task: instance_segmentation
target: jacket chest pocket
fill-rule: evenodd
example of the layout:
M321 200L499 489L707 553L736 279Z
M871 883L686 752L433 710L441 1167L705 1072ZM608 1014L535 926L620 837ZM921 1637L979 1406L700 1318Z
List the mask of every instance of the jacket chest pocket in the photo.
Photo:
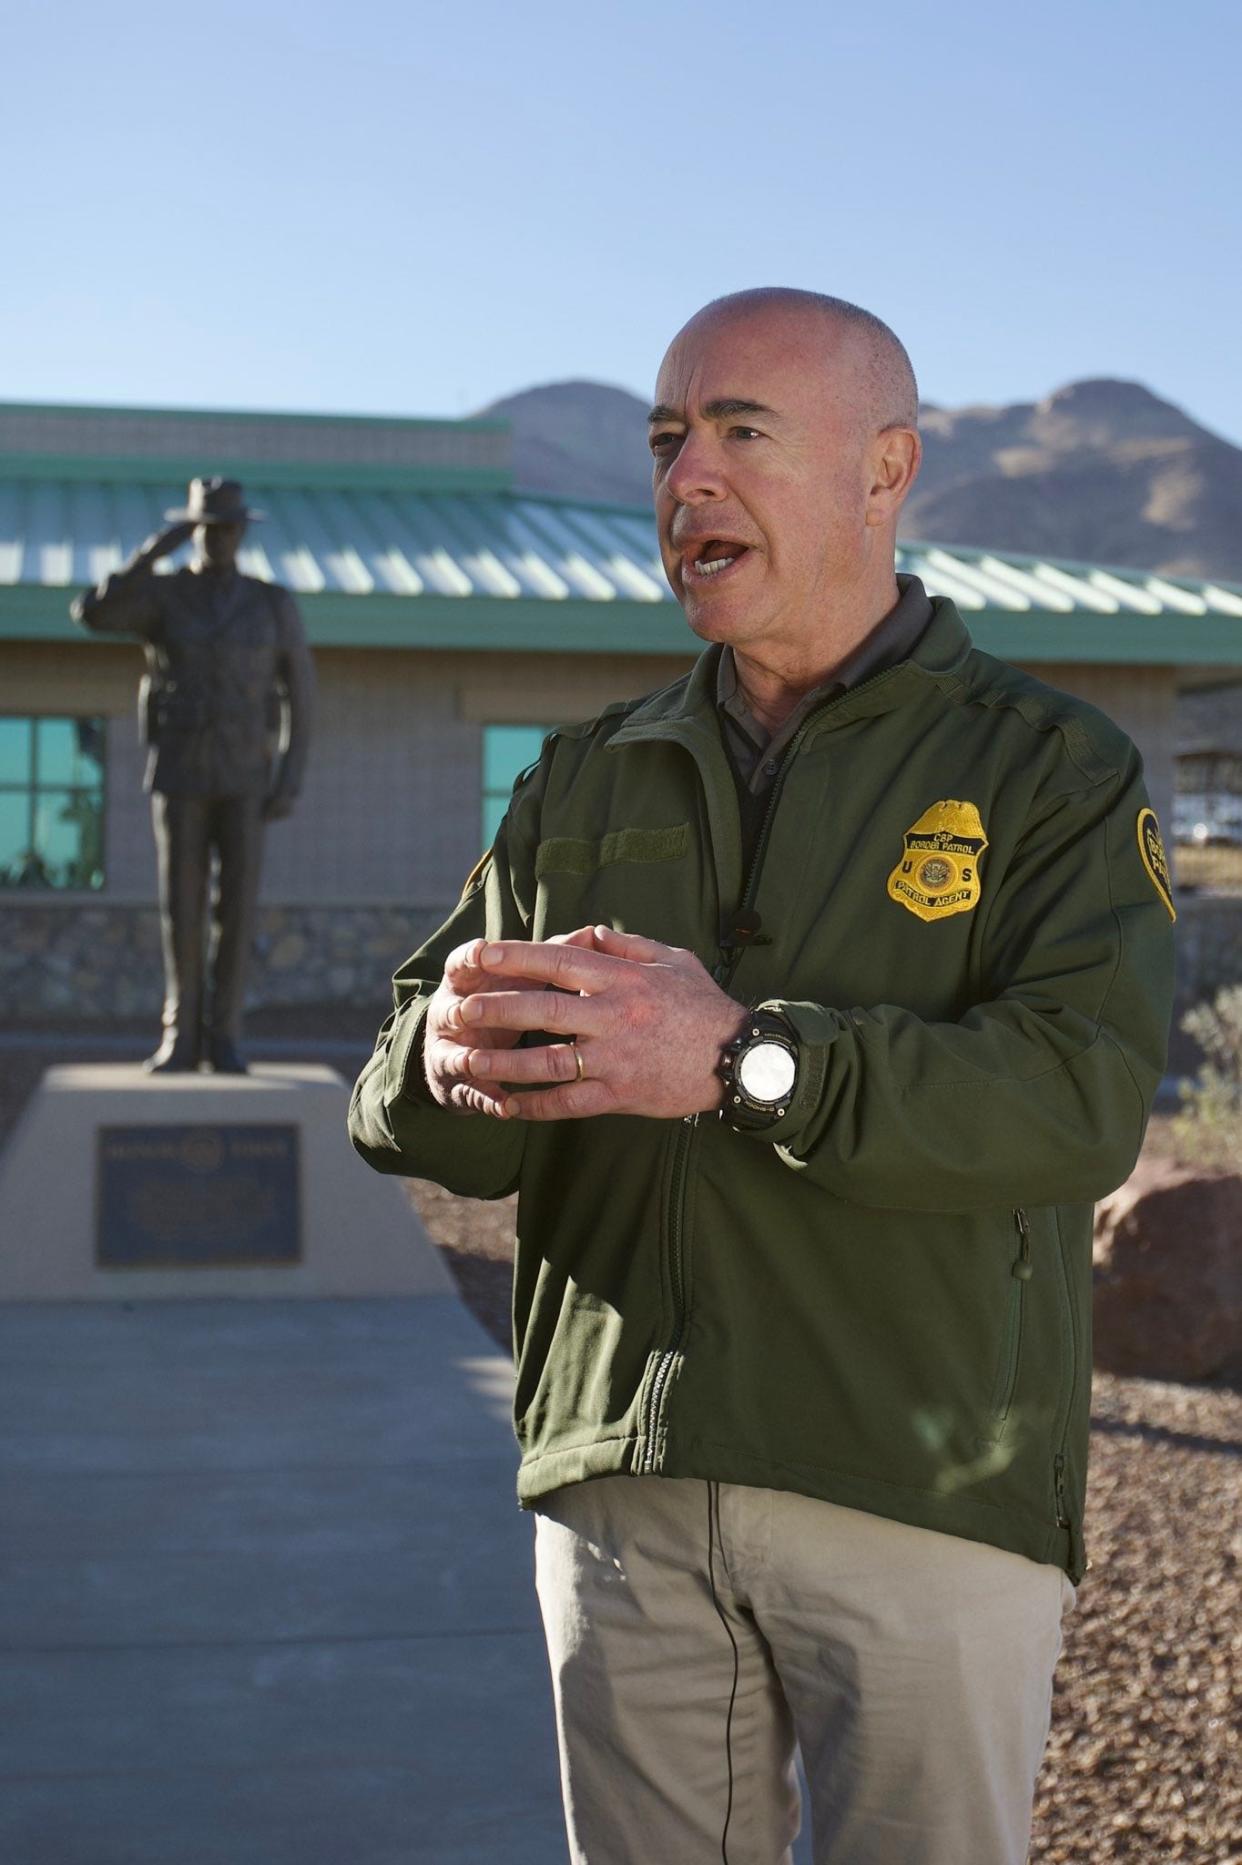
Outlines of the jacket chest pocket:
M686 822L662 827L620 827L598 838L552 837L540 844L536 857L537 898L533 936L538 938L596 921L682 946L690 942L697 920L689 888L690 824Z

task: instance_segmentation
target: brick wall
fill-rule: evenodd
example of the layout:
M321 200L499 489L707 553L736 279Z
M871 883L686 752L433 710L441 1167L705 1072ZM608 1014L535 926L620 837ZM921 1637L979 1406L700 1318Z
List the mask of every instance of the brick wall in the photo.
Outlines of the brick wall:
M1178 962L1178 1012L1210 998L1223 987L1242 984L1242 899L1207 895L1185 896L1178 897L1178 919L1176 931Z
M214 471L211 461L327 465L347 469L357 466L507 470L511 455L510 432L489 423L301 416L294 418L249 413L0 405L0 454L104 456L150 461L203 460L202 472Z
M381 1002L392 971L449 909L480 846L482 727L487 722L542 723L587 718L612 699L651 690L684 670L691 658L440 653L320 649L320 712L299 810L269 832L253 990L256 1003ZM0 1019L71 1012L89 1018L157 1012L161 985L155 902L155 863L134 704L142 657L135 646L87 643L6 646L3 710L103 714L109 722L106 828L107 889L86 899L0 896ZM1100 705L1133 735L1144 752L1156 810L1167 816L1171 771L1172 670L1156 668L1044 667L1039 675ZM1186 1004L1242 976L1242 901L1188 895L1180 902L1180 997Z
M1176 669L1170 666L1113 666L1066 664L1045 664L1027 669L1048 684L1084 699L1105 713L1132 738L1142 755L1146 781L1152 804L1167 836L1171 827L1174 773Z

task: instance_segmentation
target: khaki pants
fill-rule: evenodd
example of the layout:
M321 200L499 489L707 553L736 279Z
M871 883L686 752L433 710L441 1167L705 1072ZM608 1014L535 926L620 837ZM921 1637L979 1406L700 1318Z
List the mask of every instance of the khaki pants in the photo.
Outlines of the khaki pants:
M1004 1551L786 1492L686 1479L614 1476L569 1486L539 1502L536 1526L537 1583L552 1668L570 1855L577 1865L787 1865L800 1818L793 1752L799 1743L808 1780L816 1865L1021 1865L1027 1852L1034 1785L1049 1727L1052 1676L1074 1590L1060 1570Z

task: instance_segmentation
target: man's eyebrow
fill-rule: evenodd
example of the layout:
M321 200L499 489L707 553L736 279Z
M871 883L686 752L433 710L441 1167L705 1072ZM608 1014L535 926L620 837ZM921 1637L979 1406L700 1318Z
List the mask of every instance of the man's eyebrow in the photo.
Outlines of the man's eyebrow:
M778 418L777 411L765 405L749 399L737 397L722 397L704 404L702 412L709 420L719 420L747 416ZM684 414L666 404L658 404L651 409L648 418L649 425L667 422L684 422Z

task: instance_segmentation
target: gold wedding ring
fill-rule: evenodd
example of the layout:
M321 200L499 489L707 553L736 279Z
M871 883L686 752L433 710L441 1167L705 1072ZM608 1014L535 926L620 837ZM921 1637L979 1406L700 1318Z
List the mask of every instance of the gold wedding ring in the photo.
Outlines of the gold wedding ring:
M585 1073L583 1060L581 1052L575 1041L571 1046L574 1050L576 1073L576 1079L579 1083L583 1081L585 1077Z

